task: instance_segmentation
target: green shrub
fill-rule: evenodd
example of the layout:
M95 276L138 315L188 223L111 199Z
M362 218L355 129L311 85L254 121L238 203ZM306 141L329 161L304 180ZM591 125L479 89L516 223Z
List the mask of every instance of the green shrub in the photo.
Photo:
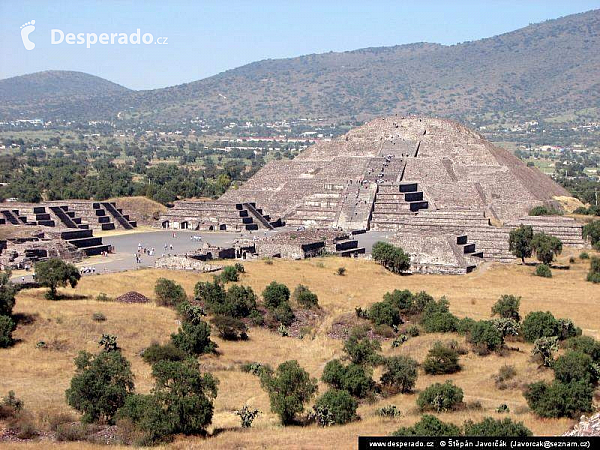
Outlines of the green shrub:
M596 284L600 283L600 273L593 273L589 272L586 278L586 280L595 284Z
M417 362L412 358L404 356L396 356L387 358L384 363L384 371L381 377L381 384L387 387L394 392L400 392L404 393L412 391L415 385L417 378Z
M578 352L584 353L590 356L594 362L600 362L600 342L591 337L587 336L576 336L568 339L564 342L564 347L571 350Z
M537 259L544 264L549 265L554 259L554 257L562 252L562 242L558 238L546 234L542 232L534 235L531 244Z
M315 403L314 409L317 420L321 426L327 426L335 424L340 425L350 422L357 417L356 412L359 403L345 390L330 389L321 396Z
M339 276L344 276L346 273L346 268L344 267L338 267L336 270L336 274Z
M558 336L558 322L550 312L545 312L537 311L527 314L522 324L521 329L522 334L525 340L529 342L534 342L537 338L545 337Z
M594 385L598 380L598 374L593 365L595 363L590 356L582 352L568 351L564 355L560 356L553 362L552 367L554 371L556 380L565 383L569 383L575 381L585 381Z
M245 268L243 264L239 263L235 263L233 267L235 268L237 272L241 274L241 273L245 273Z
M36 275L36 281L42 286L48 287L48 291L45 298L52 300L57 300L57 287L64 287L68 284L74 289L81 277L79 269L72 264L64 262L63 260L56 258L50 258L50 259L36 263L34 271Z
M16 325L12 318L4 315L0 315L0 348L6 348L14 344L14 340L12 336L12 332L16 329Z
M236 267L234 266L228 266L224 267L220 275L219 276L222 282L225 283L231 282L235 282L239 281L239 273Z
M456 386L450 381L446 381L444 384L436 383L428 387L421 392L417 400L417 404L422 411L434 411L438 412L449 411L455 409L463 403L463 393L462 389Z
M175 306L180 303L187 300L187 296L182 286L169 279L164 278L160 278L156 281L155 288L156 303L160 306Z
M595 283L600 283L600 258L595 256L591 258L590 269L587 276L587 281L589 281Z
M492 310L492 314L500 316L501 318L505 318L512 319L518 322L520 321L520 317L519 310L521 297L517 297L513 295L502 295L498 301L493 305Z
M443 333L446 332L456 332L458 325L458 318L449 312L449 303L444 297L437 302L433 300L427 302L423 309L421 320L421 324L426 332L432 333L437 332Z
M288 288L284 284L280 284L274 281L265 288L262 294L264 301L266 307L271 310L275 310L280 304L289 302L290 296L290 292Z
M218 381L209 374L202 374L199 369L198 362L192 359L188 359L184 361L160 361L153 365L152 374L155 379L155 386L150 395L135 394L128 397L123 407L119 411L119 418L129 420L140 430L146 434L146 440L150 443L154 443L167 440L176 434L183 434L188 435L204 433L207 426L211 423L214 409L213 401L217 394Z
M211 318L211 323L217 330L220 337L225 340L243 340L247 339L247 327L244 322L233 317L218 315Z
M297 361L293 360L280 364L275 371L263 370L261 373L261 385L269 395L271 407L271 411L279 416L282 424L287 425L293 423L297 414L301 413L304 409L304 404L308 402L315 394L317 390L317 381L310 378L309 374L299 365Z
M11 271L0 271L0 316L9 316L12 314L13 308L15 304L15 297L17 290L13 283L9 280L12 274Z
M503 345L503 338L502 334L494 325L491 321L477 321L471 328L470 332L467 337L468 342L470 342L480 354L486 354L490 352L499 350Z
M583 226L583 239L589 239L593 247L597 248L600 241L600 220L595 220Z
M22 410L23 406L22 400L18 399L13 391L8 391L7 396L3 397L0 403L0 420L10 419L14 417Z
M420 331L418 326L414 325L410 325L412 326L407 327L405 331L406 334L411 337L416 337L420 335Z
M396 247L391 244L379 241L374 244L372 248L372 256L374 260L392 272L399 274L406 271L410 268L410 255L404 252L403 248Z
M204 310L201 306L192 304L187 301L178 304L176 309L180 318L182 322L188 322L196 324L200 322L206 314Z
M146 363L152 365L159 361L167 360L170 361L181 361L187 358L188 354L174 345L174 344L170 342L164 345L161 345L157 343L153 343L142 352L142 357Z
M381 350L381 344L376 340L372 340L367 337L365 333L359 330L353 330L348 338L344 343L343 349L354 364L368 364L375 365L381 363L381 356L376 352Z
M366 398L373 390L375 384L372 378L372 372L363 366L352 363L345 367L339 360L335 359L328 362L325 367L321 378L323 382L335 389L346 390L352 395L358 398Z
M583 413L589 413L592 409L593 386L585 381L581 381L566 383L555 380L551 384L541 381L529 385L527 390L524 395L530 408L540 417L556 418L563 417L577 418Z
M400 317L399 311L396 307L391 304L387 302L377 302L372 305L369 309L367 314L370 321L376 325L387 325L391 327L399 325L402 321Z
M76 372L66 392L67 403L72 407L83 414L82 421L88 423L103 420L109 423L113 423L117 410L124 405L127 398L134 390L133 377L129 363L123 356L119 350L115 351L104 351L95 356L86 352L80 352L75 359Z
M455 350L449 348L440 342L438 340L429 351L427 356L423 363L423 368L426 374L436 375L445 374L449 374L457 372L461 369L459 363L458 364L459 356Z
M246 405L239 409L234 412L240 417L241 423L242 428L250 428L254 420L261 412L257 409L251 409Z
M411 309L411 314L422 314L428 304L434 302L434 298L430 295L423 291L421 291L413 296L413 299Z
M579 258L583 260L590 259L589 253L585 251L580 253Z
M533 234L533 230L532 226L521 225L520 227L510 231L509 240L509 249L514 256L521 259L524 264L525 258L531 257L533 251L532 246Z
M471 421L467 421L464 425L464 434L467 436L478 436L501 437L521 437L532 436L532 432L520 422L513 422L510 418L498 419L494 419L490 417L486 417L482 421L475 423Z
M293 311L291 307L286 300L278 305L273 312L275 319L283 325L287 327L293 323L295 316Z
M549 265L545 264L541 264L536 267L535 274L537 276L547 278L552 278L552 273Z
M572 321L573 320L560 318L557 320L558 336L559 340L565 340L577 336L581 335L582 331L581 328L577 327Z
M292 295L292 299L301 307L309 309L318 307L318 299L317 295L311 292L309 288L301 284L297 286Z
M392 305L397 308L400 312L404 313L408 313L412 311L413 303L413 295L410 291L406 290L401 291L396 289L392 292L387 292L383 297L383 301Z
M227 291L224 303L220 305L214 305L211 310L212 314L217 314L240 318L248 317L252 312L256 310L257 304L257 298L251 287L236 285L231 285Z
M457 332L462 335L468 335L470 334L472 329L477 322L474 319L467 317L460 319L457 326Z
M558 336L553 336L551 337L542 337L534 341L534 345L532 350L532 354L541 358L543 365L548 367L552 365L553 361L553 355L558 349Z
M381 417L385 417L396 418L401 416L401 412L399 408L395 405L387 405L385 406L377 409L375 414Z
M96 300L102 302L107 302L113 300L105 293L102 292L97 295Z
M461 434L460 428L453 424L440 421L436 416L425 414L421 416L421 420L410 427L401 427L391 435L396 436L438 436L442 437L455 436L460 436Z
M558 215L562 215L562 213L558 210L552 207L544 206L536 206L529 211L529 216L541 216Z
M211 332L210 327L206 322L202 321L198 323L183 322L177 334L171 334L171 339L174 345L185 352L190 355L199 355L208 353L212 353L216 350L217 345L209 339Z
M195 285L194 292L194 296L195 300L203 302L209 310L212 306L224 303L225 300L226 292L219 278L214 277L212 282L199 282Z

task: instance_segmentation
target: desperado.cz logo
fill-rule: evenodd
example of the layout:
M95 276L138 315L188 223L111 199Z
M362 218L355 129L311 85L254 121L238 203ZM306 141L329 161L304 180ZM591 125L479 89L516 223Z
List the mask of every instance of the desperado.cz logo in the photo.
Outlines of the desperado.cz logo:
M51 29L51 45L65 44L72 45L85 45L88 49L97 44L104 45L116 45L143 44L147 45L152 44L167 45L168 37L159 37L155 39L152 33L142 33L138 27L133 33L99 33L66 33L60 29ZM35 44L29 39L30 35L35 29L35 19L21 26L21 35L24 47L28 50L34 50Z

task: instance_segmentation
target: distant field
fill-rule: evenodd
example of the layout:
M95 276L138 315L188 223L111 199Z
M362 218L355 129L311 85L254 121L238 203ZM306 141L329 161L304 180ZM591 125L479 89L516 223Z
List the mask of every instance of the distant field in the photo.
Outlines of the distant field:
M370 261L326 257L301 261L247 262L240 283L251 286L258 294L272 280L284 283L292 289L299 283L309 286L318 296L325 313L323 320L302 340L280 336L264 329L251 328L247 342L229 342L214 338L222 355L200 357L202 370L212 372L220 381L213 422L209 430L216 437L177 439L172 448L354 448L359 434L382 435L417 421L420 416L415 404L417 394L398 395L359 406L360 421L345 426L321 427L281 427L276 416L270 412L268 398L255 376L240 372L241 363L256 361L275 365L294 358L315 377L320 377L326 361L342 356L342 342L328 337L331 324L342 314L354 315L354 309L380 300L385 292L395 289L425 290L437 298L446 295L454 314L479 319L490 317L490 308L502 293L522 296L521 311L523 315L534 310L552 311L555 316L571 318L588 335L600 338L600 317L597 313L600 294L598 286L584 281L590 263L578 261L568 270L554 270L554 278L546 279L532 276L533 268L517 264L484 266L472 274L461 276L422 275L396 276ZM38 418L49 412L69 411L64 394L74 370L73 359L79 350L98 351L97 341L102 333L115 334L135 373L137 391L146 392L153 386L149 368L138 354L153 341L165 342L178 327L175 312L163 307L98 302L94 299L101 291L113 297L133 289L153 298L153 286L158 277L171 278L182 284L190 296L197 280L209 280L212 276L154 269L85 277L76 289L63 289L64 294L82 296L82 300L46 301L41 290L24 291L18 295L15 313L31 315L33 323L19 327L14 336L21 341L14 347L0 352L0 395L12 389ZM449 376L427 376L420 371L416 392L434 382L451 379L464 390L468 404L479 400L483 408L438 415L441 419L458 423L487 416L502 417L494 409L504 402L511 408L510 417L523 422L537 434L548 435L564 433L575 422L568 420L539 420L529 413L520 388L501 391L495 387L493 377L504 363L516 366L518 385L552 377L552 371L540 369L530 359L530 344L510 341L509 346L520 348L503 357L495 355L480 357L472 353L461 357L462 372ZM407 342L399 348L391 350L390 341L382 342L384 355L409 355L421 362L435 339L464 339L457 335L424 334ZM242 430L233 411L245 404L263 411L250 430ZM399 419L381 419L375 415L375 409L394 403L403 412ZM92 448L92 445L59 443L56 448ZM93 312L102 312L108 319L102 323L93 322ZM348 269L344 278L333 274L340 265ZM42 351L34 346L39 341L45 341L50 348ZM562 263L577 252L567 252L561 258ZM36 445L27 443L13 448L28 448ZM381 373L379 368L373 376L377 380Z

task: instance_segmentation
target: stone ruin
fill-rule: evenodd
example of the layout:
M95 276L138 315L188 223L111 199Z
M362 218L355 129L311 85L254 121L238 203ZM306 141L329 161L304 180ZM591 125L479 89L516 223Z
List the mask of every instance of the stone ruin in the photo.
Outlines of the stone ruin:
M329 142L317 142L291 161L271 161L238 189L231 189L216 202L182 201L161 217L163 227L217 230L246 230L269 229L281 223L294 227L351 231L370 230L390 232L396 235L390 240L410 249L416 271L443 273L466 273L483 260L508 262L514 259L508 248L509 231L521 224L532 225L536 232L543 232L560 238L565 245L583 247L582 226L572 219L558 216L531 217L527 214L533 207L544 205L556 206L558 197L570 196L567 191L537 169L528 167L508 151L493 145L471 130L453 121L418 117L390 117L377 119Z
M174 270L195 271L205 273L217 271L222 269L222 266L208 264L203 261L187 256L165 256L158 258L155 262L155 268Z

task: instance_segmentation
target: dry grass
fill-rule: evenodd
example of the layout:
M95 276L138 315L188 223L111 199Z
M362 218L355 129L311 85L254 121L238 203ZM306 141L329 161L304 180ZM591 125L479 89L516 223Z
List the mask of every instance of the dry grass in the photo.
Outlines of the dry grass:
M326 314L311 339L283 338L266 330L252 328L247 342L225 342L215 338L222 354L199 359L204 370L211 371L221 381L211 430L216 436L205 440L200 438L179 439L171 445L175 448L308 448L355 447L358 434L387 434L401 426L413 423L421 416L415 406L416 394L395 396L359 406L361 421L341 427L281 427L269 408L268 399L254 376L239 371L240 363L257 361L274 365L289 359L296 359L315 377L319 378L326 362L341 355L341 342L328 337L327 333L336 317L380 300L384 292L396 289L425 290L436 297L446 295L455 314L480 319L489 317L491 306L501 294L522 295L521 313L537 310L550 310L558 317L569 317L589 335L600 338L600 317L596 314L600 292L598 286L584 281L590 263L578 261L568 270L554 270L554 278L546 279L532 276L533 268L519 265L492 265L465 276L394 276L372 262L334 258L293 262L275 260L271 266L261 261L245 263L247 273L242 275L241 283L252 286L259 293L273 279L286 284L292 289L301 282L316 293ZM138 354L153 341L164 341L178 328L173 310L152 305L134 305L98 302L93 299L102 291L112 298L133 289L152 298L154 282L159 277L168 277L182 284L190 295L197 280L209 280L212 275L158 270L141 270L131 272L85 277L75 290L65 289L64 294L87 296L85 300L46 301L40 289L19 293L15 312L33 316L34 323L19 326L15 334L20 341L14 348L0 351L0 394L13 389L35 416L49 412L69 412L63 396L73 372L73 359L79 350L97 351L97 340L102 333L116 334L127 358L131 361L138 391L145 392L153 386L149 368ZM475 420L487 415L498 416L494 411L502 402L508 404L513 418L523 422L537 434L562 434L573 422L569 420L538 420L529 413L520 388L498 391L493 378L502 365L515 365L517 385L553 376L550 371L538 369L530 357L530 346L522 343L510 343L519 349L502 356L479 357L471 353L461 357L462 372L449 376L428 376L420 373L416 388L417 392L433 382L451 379L465 391L467 402L479 401L484 408L439 415L442 419L461 424L467 417ZM399 349L391 349L389 341L383 343L384 354L407 354L422 362L434 340L457 338L449 335L423 335L410 340ZM245 404L258 408L263 412L250 430L242 430L233 411ZM402 412L402 418L384 419L375 416L375 409L394 403ZM101 323L92 321L93 312L102 312L108 319ZM80 444L56 444L57 448L86 448ZM333 274L340 265L348 270L344 277ZM37 349L35 343L44 340L49 349ZM572 254L567 253L560 259L564 264Z

